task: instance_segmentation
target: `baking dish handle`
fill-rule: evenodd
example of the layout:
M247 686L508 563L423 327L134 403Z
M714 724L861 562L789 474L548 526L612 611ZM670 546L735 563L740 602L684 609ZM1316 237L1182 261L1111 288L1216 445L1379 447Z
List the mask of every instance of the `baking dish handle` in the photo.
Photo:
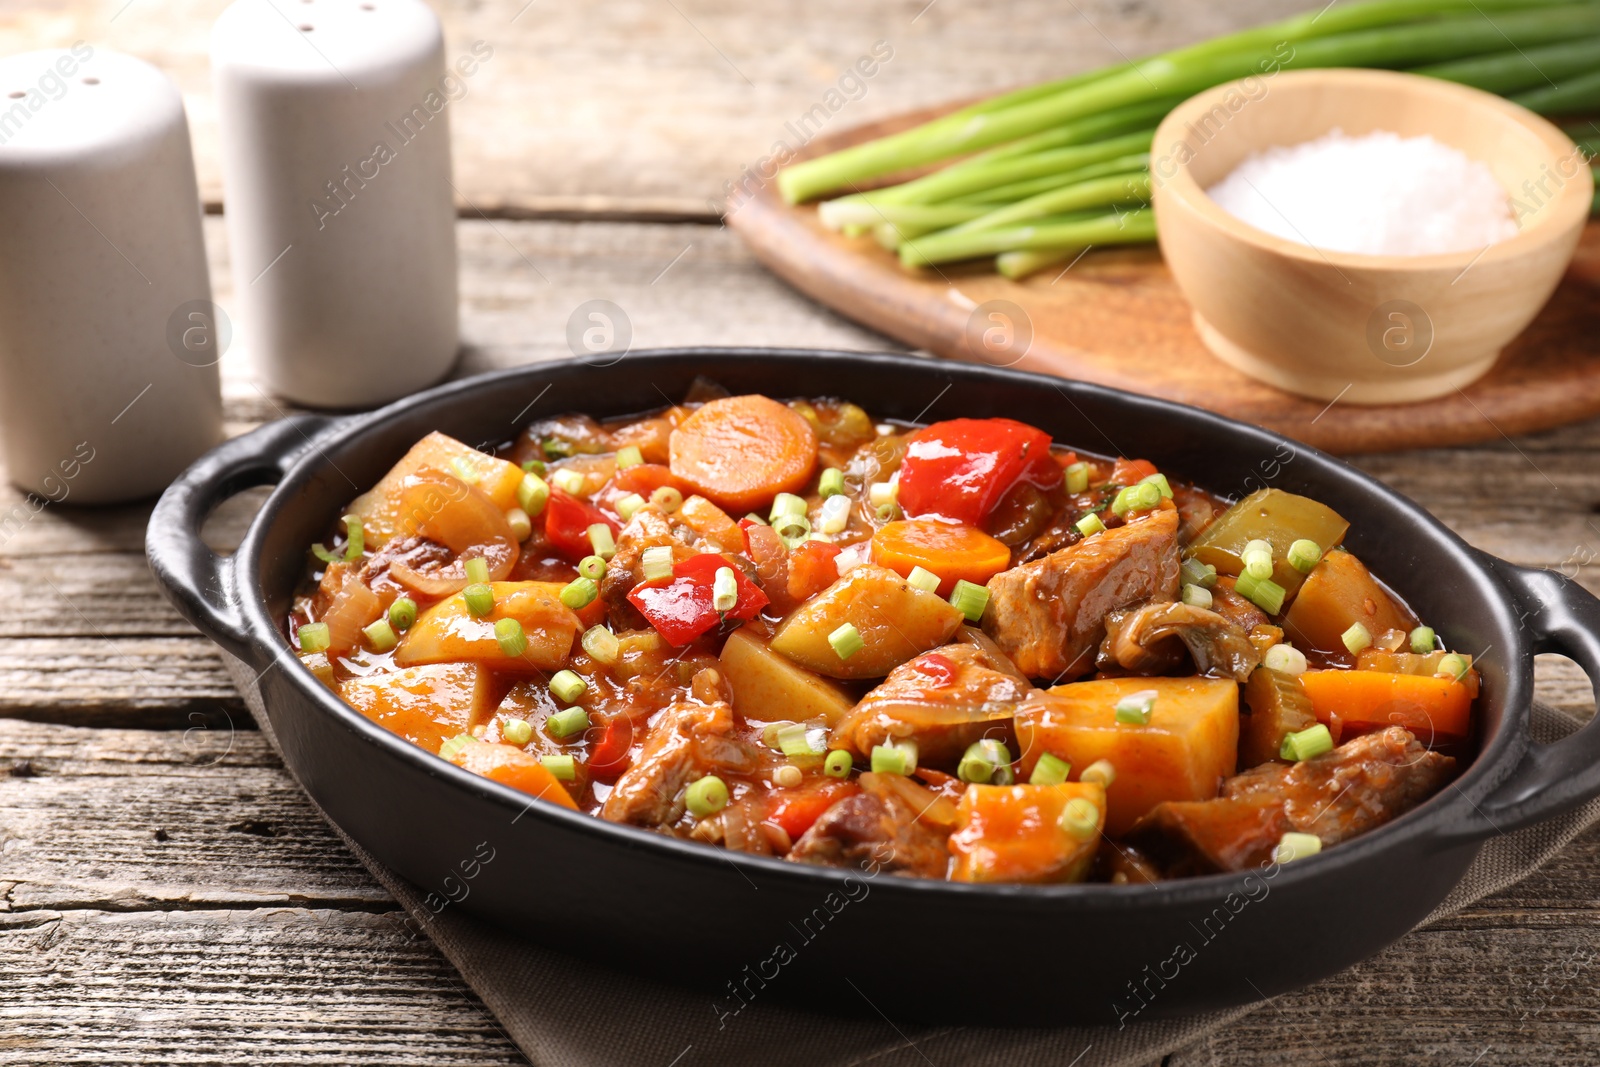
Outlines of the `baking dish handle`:
M214 552L201 538L201 526L214 509L228 499L250 488L278 483L322 429L335 419L329 416L304 414L286 417L228 441L202 456L167 488L153 509L146 536L146 555L158 582L182 615L231 654L253 663L246 627L234 597L232 577L233 557Z
M1517 830L1572 810L1600 794L1600 719L1599 715L1568 736L1548 744L1527 739L1527 747L1512 772L1482 799L1452 837L1479 839ZM1510 566L1496 559L1494 569L1512 590L1521 623L1532 634L1532 653L1556 653L1572 659L1586 672L1600 701L1600 600L1572 580L1552 571Z

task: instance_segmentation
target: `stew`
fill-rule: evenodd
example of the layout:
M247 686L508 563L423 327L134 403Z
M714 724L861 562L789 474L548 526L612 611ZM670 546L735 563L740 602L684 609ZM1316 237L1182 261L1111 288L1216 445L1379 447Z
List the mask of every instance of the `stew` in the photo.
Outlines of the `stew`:
M448 761L556 805L713 846L812 864L875 868L905 875L976 882L1151 881L1298 859L1389 821L1440 790L1470 750L1478 676L1468 655L1450 650L1342 544L1349 524L1323 503L1270 487L1231 503L1135 459L1103 457L1056 444L1043 430L1004 418L960 418L919 427L873 420L861 407L839 400L780 401L699 386L687 402L646 416L604 423L579 415L543 420L491 451L434 432L416 444L308 555L307 583L285 622L305 667L364 716Z

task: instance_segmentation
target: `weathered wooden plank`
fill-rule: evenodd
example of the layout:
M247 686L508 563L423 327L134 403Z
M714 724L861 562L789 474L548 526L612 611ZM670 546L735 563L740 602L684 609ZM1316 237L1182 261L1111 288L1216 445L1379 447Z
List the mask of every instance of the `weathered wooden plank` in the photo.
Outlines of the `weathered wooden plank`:
M0 716L115 725L135 725L180 728L248 721L248 717L213 645L197 635L190 637L115 638L11 638L0 640Z
M330 1065L526 1065L526 1061L431 943L408 932L397 913L371 914L284 908L118 914L91 911L33 912L0 916L0 961L7 993L0 997L0 1063L37 1065L45 1063Z
M1059 76L1301 10L1302 0L1251 0L1230 4L1139 5L1091 0L1066 7L1043 0L1006 0L1002 3L908 0L866 5L834 0L810 4L748 5L732 0L557 4L448 0L433 5L445 22L447 58L453 63L481 41L493 54L453 91L449 110L460 208L465 212L615 214L659 217L714 214L725 184L772 152L777 141L794 148L817 133L937 102ZM182 5L66 0L37 10L18 8L0 16L0 50L6 54L79 40L148 58L175 78L187 102L203 199L215 205L221 198L215 107L206 57L208 26L228 0L190 0ZM881 40L893 53L869 78L840 82ZM351 146L351 164L372 154L370 142Z
M1287 1063L1350 1067L1427 1063L1549 1065L1596 1062L1600 1051L1600 916L1589 914L1565 916L1537 929L1442 929L1415 934L1371 960L1308 989L1284 995L1168 1060L1168 1067L1274 1067Z

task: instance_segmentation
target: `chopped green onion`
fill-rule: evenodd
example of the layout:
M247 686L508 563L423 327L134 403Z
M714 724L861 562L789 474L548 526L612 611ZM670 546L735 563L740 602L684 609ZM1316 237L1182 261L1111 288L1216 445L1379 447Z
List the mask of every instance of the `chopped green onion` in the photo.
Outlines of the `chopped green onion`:
M1104 532L1107 528L1097 513L1091 512L1078 519L1075 525L1076 529L1085 537Z
M1373 641L1371 633L1363 623L1355 622L1341 636L1341 640L1350 653L1354 655L1359 653L1372 645Z
M587 530L588 538L595 554L603 560L609 560L615 553L616 548L613 534L610 527L607 523L596 523L590 525Z
M829 776L839 778L847 777L852 769L853 760L849 752L842 750L830 751L824 761L824 773Z
M615 458L615 464L618 469L624 469L644 464L644 460L640 448L635 445L628 445L617 451Z
M483 557L473 557L465 560L465 570L468 583L484 584L490 582L490 577L487 562Z
M845 493L845 488L843 472L839 468L828 467L820 474L818 490L819 495L825 499Z
M686 792L685 802L689 812L698 818L705 818L716 814L725 808L729 801L729 791L723 780L714 775L708 775L693 782Z
M841 660L846 660L866 646L864 640L858 629L852 624L846 622L831 632L828 638L829 643Z
M1308 539L1297 539L1289 547L1286 553L1286 558L1290 565L1302 574L1309 573L1321 559L1323 553L1321 547L1315 542Z
M1139 484L1156 486L1162 498L1172 499L1173 493L1168 480L1164 474L1158 472L1142 478Z
M878 519L883 522L895 521L901 518L903 513L896 502L879 506L875 509L875 513Z
M590 719L587 711L580 707L573 707L551 714L546 721L546 726L551 735L563 740L590 728Z
M1458 654L1452 653L1441 658L1437 667L1436 676L1443 676L1459 682L1466 674L1470 668L1470 663L1466 658Z
M1108 788L1116 779L1116 773L1114 765L1109 760L1101 759L1093 762L1081 772L1079 781L1099 784L1104 788Z
M449 464L454 474L462 481L469 485L475 485L481 480L481 474L474 465L469 464L465 456L458 456L451 459Z
M1029 784L1044 786L1058 785L1067 782L1071 769L1071 763L1048 753L1043 753L1029 778Z
M909 776L917 767L917 745L911 741L902 741L873 747L871 755L871 768L873 773Z
M883 482L872 483L869 488L869 502L871 506L878 509L897 504L898 488L898 483L892 480Z
M1235 592L1250 600L1270 615L1280 614L1287 594L1285 589L1270 579L1257 579L1246 571L1236 579Z
M734 572L731 567L719 567L715 572L713 584L713 609L720 613L731 611L736 606L738 597L738 586Z
M771 524L755 512L746 513L745 519L757 525L768 526Z
M1113 501L1112 510L1116 516L1124 516L1132 511L1145 510L1156 507L1160 503L1162 496L1159 486L1145 481L1120 489Z
M1075 797L1067 801L1058 820L1058 826L1071 836L1081 841L1093 837L1098 828L1101 814L1100 809L1094 802L1084 797Z
M774 784L782 788L797 788L803 780L803 774L800 768L791 764L786 764L775 769L772 776Z
M1181 590L1181 598L1183 603L1190 606L1206 609L1212 608L1214 600L1211 591L1202 586L1191 584L1184 584Z
M585 680L573 671L564 669L553 675L549 682L550 691L562 702L570 704L574 702L587 690L588 686Z
M1089 469L1087 463L1079 461L1067 466L1064 473L1064 483L1066 492L1073 494L1085 492L1088 488L1089 476Z
M347 544L342 553L336 553L324 548L320 543L312 545L312 552L321 562L330 563L339 561L352 562L361 558L364 552L364 533L362 523L356 517L348 515L343 517L346 528Z
M605 575L607 568L605 559L598 555L586 556L579 564L578 569L580 576L597 581Z
M329 626L325 623L318 622L300 626L297 634L301 652L306 653L325 652L331 645L331 634Z
M580 577L565 585L560 594L560 600L566 606L575 611L586 607L595 600L598 595L598 587L596 582L591 579Z
M594 661L609 666L617 662L620 652L620 644L614 633L603 625L596 625L585 631L581 643L586 654Z
M1181 581L1208 589L1214 588L1217 578L1217 570L1213 565L1205 564L1194 558L1190 558L1183 561L1180 570Z
M1270 579L1274 573L1273 560L1273 552L1271 544L1264 540L1256 539L1248 542L1240 553L1240 559L1246 573L1258 580Z
M1287 831L1281 838L1273 853L1273 858L1276 863L1281 864L1308 857L1320 853L1323 844L1317 835Z
M396 633L386 618L381 618L362 629L375 652L386 652L394 648L398 642Z
M985 737L969 745L958 764L957 775L960 780L971 783L989 783L1001 767L1010 768L1011 758L1009 751L1003 742Z
M1425 626L1418 626L1409 633L1409 644L1412 652L1419 655L1427 655L1436 650L1436 633L1432 628Z
M540 762L551 775L561 781L572 781L576 779L576 763L574 758L571 754L561 753L540 756Z
M585 476L580 472L572 468L559 468L552 473L549 480L554 487L572 495L582 495L587 483Z
M1281 759L1296 761L1306 760L1330 751L1335 747L1328 727L1324 724L1319 723L1304 730L1285 734L1279 753Z
M469 613L475 617L481 618L488 615L494 610L495 602L494 594L491 586L486 583L473 583L463 588L462 595Z
M542 440L539 446L545 456L553 458L567 457L574 454L574 448L572 443L558 438L553 437Z
M1149 722L1157 694L1155 690L1144 690L1128 695L1117 702L1114 708L1116 722L1133 725L1145 725Z
M494 630L497 642L503 655L509 658L520 657L527 648L528 640L520 622L514 618L502 618L495 623Z
M775 740L780 751L791 759L818 755L822 752L820 732L814 736L811 730L803 723L791 723L781 727L776 733Z
M677 511L683 505L683 494L673 486L660 486L650 494L649 502L669 514Z
M518 505L530 518L540 515L545 508L549 495L549 486L538 474L530 472L525 474L517 490Z
M827 498L821 507L819 524L822 532L829 534L843 533L848 526L852 503L849 497L842 495L835 495Z
M514 507L506 510L505 517L514 539L520 543L527 540L532 534L532 524L529 516L521 507Z
M531 473L542 477L547 471L547 464L542 460L536 459L532 459L522 462L521 469L526 473Z
M472 744L476 739L469 734L462 733L446 740L441 745L438 751L439 756L453 763L457 755Z
M805 516L808 511L807 503L803 498L783 491L776 496L771 507L770 516L772 522L775 526L781 518L787 515L796 515Z
M615 508L618 514L625 522L630 520L633 516L645 503L645 499L637 493L630 493L616 501Z
M806 516L789 513L778 516L773 523L773 528L787 547L791 550L806 540L811 532L810 524Z
M391 604L388 613L388 619L393 629L399 632L405 632L413 625L416 619L418 610L416 602L411 597L400 597Z
M674 576L674 566L673 551L670 544L646 548L641 555L641 570L646 581L658 581L670 579Z
M989 600L989 592L986 587L962 579L956 581L948 601L963 613L968 622L976 623L981 620Z
M941 580L939 576L919 565L914 567L906 579L908 584L921 591L931 593L936 592Z
M1301 651L1288 644L1278 643L1269 648L1262 659L1262 665L1274 671L1297 676L1306 672L1308 668L1307 659Z
M531 724L524 719L516 718L511 718L504 721L501 725L501 737L508 743L519 746L527 744L532 739L533 731Z

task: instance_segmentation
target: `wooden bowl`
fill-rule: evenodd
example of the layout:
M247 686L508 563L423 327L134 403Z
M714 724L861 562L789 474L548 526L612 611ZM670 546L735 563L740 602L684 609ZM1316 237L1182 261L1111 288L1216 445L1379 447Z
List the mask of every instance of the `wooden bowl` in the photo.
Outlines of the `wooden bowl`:
M1560 129L1527 110L1489 93L1422 76L1384 71L1332 69L1269 73L1218 86L1182 103L1159 125L1152 149L1153 200L1163 255L1193 308L1195 326L1208 348L1224 362L1284 390L1319 399L1371 404L1419 401L1449 393L1487 373L1503 347L1535 317L1561 278L1589 214L1594 180L1581 152ZM1316 139L1336 129L1355 136L1381 130L1408 136L1427 134L1485 164L1511 197L1519 228L1513 237L1481 249L1424 256L1380 256L1327 251L1271 235L1228 214L1204 193L1254 151Z

